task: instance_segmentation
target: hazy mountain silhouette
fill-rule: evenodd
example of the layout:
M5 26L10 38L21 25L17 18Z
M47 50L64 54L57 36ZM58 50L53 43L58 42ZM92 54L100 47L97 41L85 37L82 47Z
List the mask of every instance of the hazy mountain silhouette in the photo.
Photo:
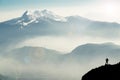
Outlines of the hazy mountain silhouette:
M107 64L109 65L106 65L93 69L86 74L82 77L82 80L120 80L120 63L113 65Z
M16 60L20 61L24 61L23 62L28 60L29 62L29 59L32 63L32 61L39 62L62 62L66 61L73 62L77 62L81 64L88 64L88 63L96 61L96 62L100 61L99 62L103 63L103 58L104 60L107 56L108 57L111 59L111 63L113 61L118 61L120 60L119 55L120 57L119 51L120 53L120 46L118 45L116 45L112 43L95 44L90 43L88 44L81 45L77 47L69 53L65 53L67 54L54 50L41 47L35 47L27 46L19 48L17 48L3 55L3 56L13 58Z
M69 54L67 54L67 57L72 59L70 60L74 60L82 63L85 64L91 61L92 62L97 61L97 60L102 63L103 63L103 58L104 60L107 56L108 57L112 59L111 62L112 60L115 61L119 61L120 59L119 60L120 53L119 55L120 50L120 46L118 45L112 44L114 43L110 43L96 44L89 43L87 44L81 45L77 47Z
M38 63L43 62L41 63L50 62L48 63L52 62L54 63L54 62L58 61L58 63L61 59L63 55L63 53L55 50L45 48L41 47L35 47L27 46L23 46L25 47L15 49L8 53L4 54L5 57L13 58L14 59L25 63L29 62L27 63L31 62L29 63L35 63L40 62Z

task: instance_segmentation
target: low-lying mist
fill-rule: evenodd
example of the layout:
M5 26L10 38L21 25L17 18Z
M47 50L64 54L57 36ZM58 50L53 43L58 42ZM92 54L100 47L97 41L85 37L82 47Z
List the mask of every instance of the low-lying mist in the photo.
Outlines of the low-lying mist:
M41 63L24 63L26 64L17 61L17 60L12 59L8 58L0 58L0 72L1 74L6 76L11 77L14 79L21 80L29 80L27 79L34 80L80 80L80 79L82 76L84 74L92 68L96 66L97 65L95 64L100 65L100 63L97 64L96 60L95 62L84 65L81 64L76 62L63 62L59 64L57 63L43 63L45 62Z
M90 43L91 42L98 43L102 42L106 42L108 41L107 39L103 39L97 38L93 40L93 38L87 37L82 37L84 36L79 37L75 36L71 37L67 36L68 37L47 36L43 36L45 37L38 37L31 39L27 39L21 42L14 42L5 48L3 49L4 53L1 52L0 56L0 75L6 76L8 80L80 80L83 75L91 69L102 65L105 65L105 58L110 58L110 63L112 64L116 63L120 61L119 58L118 51L119 53L120 48L118 46L116 47L113 45L112 49L111 46L110 49L108 44L107 48L104 49L104 47L106 47L106 44L103 48L103 51L101 47L95 48L96 47L90 48L92 47L86 47L84 50L81 44L85 44L86 42ZM77 46L81 45L80 47L80 51L76 51L80 54L72 53L72 52ZM110 56L106 55L109 53L112 55L113 53L117 53L115 56ZM91 53L93 53L97 54L95 55ZM102 54L101 55L97 55L98 54ZM101 45L96 45L99 46ZM90 53L88 54L85 53ZM71 55L68 54L73 54ZM82 52L81 50L82 48Z
M116 39L108 39L96 37L97 38L86 36L79 36L81 35L77 36L74 36L74 33L72 37L71 33L70 35L64 36L46 36L38 37L27 39L23 41L21 42L23 43L19 43L17 46L21 47L22 46L35 46L44 47L50 49L52 49L66 53L70 52L75 48L80 45L88 43L101 43L112 42L118 44L119 44L118 40Z

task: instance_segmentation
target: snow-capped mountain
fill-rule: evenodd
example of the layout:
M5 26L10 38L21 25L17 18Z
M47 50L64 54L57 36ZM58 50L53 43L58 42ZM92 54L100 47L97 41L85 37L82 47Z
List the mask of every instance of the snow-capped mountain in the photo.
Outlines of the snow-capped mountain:
M63 21L61 20L66 19L62 17L57 15L54 13L50 11L46 10L42 10L42 11L37 10L35 11L31 12L33 11L26 11L22 16L22 18L28 18L26 19L31 20L35 19L36 20L42 18L47 18L52 19L58 21Z
M22 28L29 25L40 23L43 21L53 23L53 22L62 23L69 23L67 22L72 23L70 22L75 23L77 22L76 26L79 22L80 21L81 21L80 24L85 22L89 22L90 20L89 19L78 16L73 16L63 17L58 15L53 12L49 11L45 9L46 10L43 10L39 11L41 10L29 11L25 11L21 17L7 21L6 21L2 23L13 25L18 25Z
M84 36L102 38L118 38L119 35L120 37L120 24L116 23L103 22L97 21L93 21L86 18L85 18L78 16L74 16L62 17L53 13L53 12L46 10L41 10L43 11L36 10L38 11L25 11L22 16L17 18L0 23L0 42L3 48L3 44L5 46L9 44L17 43L25 40L26 39L31 39L32 37L49 36L67 36L72 34L74 36ZM110 34L112 35L109 35Z
M65 22L66 20L67 19L61 16L59 16L54 13L50 11L46 10L38 11L40 10L36 10L34 11L25 11L25 12L19 19L16 23L17 24L21 24L22 27L23 25L23 27L28 25L32 23L39 23L40 20L44 20L48 21L49 19L52 20L57 21L61 21Z

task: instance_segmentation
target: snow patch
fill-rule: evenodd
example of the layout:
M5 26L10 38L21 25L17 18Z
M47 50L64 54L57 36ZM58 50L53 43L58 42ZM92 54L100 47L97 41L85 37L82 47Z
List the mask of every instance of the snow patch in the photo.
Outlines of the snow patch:
M37 10L35 11L26 11L23 15L22 17L25 18L27 17L29 20L36 20L44 17L45 18L51 19L57 21L67 21L66 18L65 18L61 16L59 16L50 11L46 10L42 10L42 11Z
M36 10L34 11L25 11L25 13L21 16L23 17L19 17L21 18L16 22L16 24L20 24L21 28L21 29L28 25L32 23L39 23L41 19L42 20L46 20L46 19L50 20L48 19L56 21L66 22L67 20L67 18L57 15L54 13L50 11L46 10L38 11L40 10Z
M23 26L26 26L35 21L36 20L32 20L28 22L23 22Z

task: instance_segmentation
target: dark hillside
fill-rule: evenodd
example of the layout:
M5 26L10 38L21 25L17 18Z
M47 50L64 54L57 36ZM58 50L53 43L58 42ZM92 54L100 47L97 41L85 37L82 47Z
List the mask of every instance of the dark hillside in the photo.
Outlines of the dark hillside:
M95 69L93 69L86 74L82 77L82 80L120 80L120 63L113 65L108 65L110 64L103 66L99 67Z

